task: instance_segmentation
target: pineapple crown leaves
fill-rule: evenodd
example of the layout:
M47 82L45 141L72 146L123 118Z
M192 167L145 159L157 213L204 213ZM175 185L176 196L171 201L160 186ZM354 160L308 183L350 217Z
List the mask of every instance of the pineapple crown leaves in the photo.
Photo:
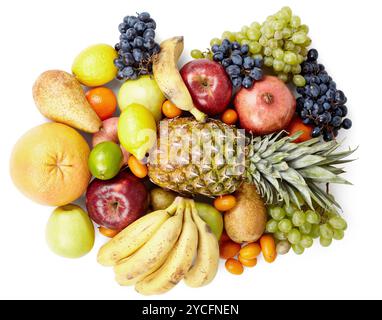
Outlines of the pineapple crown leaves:
M313 209L313 202L325 209L333 209L341 207L335 200L333 196L323 191L319 185L328 183L347 184L351 184L339 175L345 172L343 169L337 166L354 160L342 160L352 154L357 149L339 152L335 152L342 144L335 141L323 142L318 138L313 139L300 143L293 143L303 132L298 132L292 136L283 136L285 132L267 135L262 137L251 137L248 154L249 162L248 169L246 173L246 179L257 186L262 197L269 203L275 203L283 201L288 205L292 202L300 209L300 202L297 195L299 192L308 205Z

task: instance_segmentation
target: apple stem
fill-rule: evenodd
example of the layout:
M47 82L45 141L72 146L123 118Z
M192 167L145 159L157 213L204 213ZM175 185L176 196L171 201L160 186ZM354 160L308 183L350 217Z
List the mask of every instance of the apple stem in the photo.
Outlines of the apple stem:
M274 100L274 96L271 93L267 92L266 94L265 92L262 96L263 101L267 104L272 104Z

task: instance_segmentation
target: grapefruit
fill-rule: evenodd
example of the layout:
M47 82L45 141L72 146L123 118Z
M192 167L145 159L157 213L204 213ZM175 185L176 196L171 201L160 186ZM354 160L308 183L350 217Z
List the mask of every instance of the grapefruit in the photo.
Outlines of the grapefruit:
M76 200L85 192L91 177L88 167L88 159L90 151L88 144L82 136L75 130L66 125L57 123L47 123L36 127L27 132L16 144L11 155L10 166L11 176L16 187L24 194L36 202L44 205L55 206L63 206Z

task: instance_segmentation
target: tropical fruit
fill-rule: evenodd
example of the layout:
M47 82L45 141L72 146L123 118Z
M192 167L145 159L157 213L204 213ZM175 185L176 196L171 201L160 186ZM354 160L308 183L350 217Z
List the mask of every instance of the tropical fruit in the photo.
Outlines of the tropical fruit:
M33 88L33 96L36 104L40 112L47 118L57 122L63 123L80 130L92 133L98 132L102 125L101 121L95 112L91 107L87 100L84 92L79 82L71 75L63 71L55 70L51 70L43 73L36 81Z
M48 221L46 229L46 240L50 249L55 253L63 257L70 258L79 258L87 254L93 248L95 237L94 228L93 224L87 214L81 207L74 205L67 205L56 209L55 209Z
M275 203L279 201L292 202L299 208L298 193L302 196L307 204L312 207L312 199L320 206L324 208L339 206L330 195L319 188L319 183L337 183L348 184L346 180L339 176L343 171L334 165L343 163L343 159L355 151L334 152L341 145L335 141L322 143L319 139L312 139L303 143L296 144L292 142L299 137L299 133L291 137L282 137L282 133L248 138L240 131L217 120L211 119L204 123L199 122L191 118L179 118L170 120L163 120L161 124L168 127L168 135L163 141L159 139L155 151L151 152L149 167L149 177L158 186L181 193L200 194L211 197L234 193L241 185L245 181L256 186L260 194L267 203ZM191 161L198 158L202 161Z
M80 134L75 130L63 124L55 123L47 123L29 130L16 144L11 155L10 166L11 176L16 186L20 191L33 200L41 204L53 206L61 206L73 202L85 192L91 176L88 167L88 159L90 151L88 144Z
M89 47L80 53L75 59L72 66L72 72L82 84L91 87L101 86L113 80L116 76L118 70L114 65L114 61L118 56L118 55L114 48L105 44L98 44Z

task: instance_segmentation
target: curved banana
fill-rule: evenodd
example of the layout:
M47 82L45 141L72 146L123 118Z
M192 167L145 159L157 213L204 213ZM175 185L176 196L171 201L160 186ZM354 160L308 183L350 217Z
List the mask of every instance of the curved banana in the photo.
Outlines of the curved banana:
M205 121L207 116L196 108L194 104L191 96L179 72L177 65L179 59L184 49L184 38L179 36L180 37L174 37L164 41L161 44L161 52L154 57L153 66L153 74L156 81L161 90L167 98L179 108L183 110L188 111L199 121Z
M108 266L113 266L121 260L131 255L144 245L153 235L167 219L174 214L179 200L177 200L167 209L153 212L142 217L130 225L122 231L111 240L99 249L97 260L101 265Z
M213 280L217 273L219 264L219 249L218 240L209 227L199 216L194 202L192 200L191 205L193 219L197 226L199 237L197 257L194 265L185 276L185 281L188 286L193 287L199 287L207 285Z
M114 266L114 270L116 274L116 281L121 285L132 285L158 269L162 266L178 239L182 228L184 205L184 201L181 200L176 211L175 215L167 220L152 237L149 241L148 241L134 254L130 257L121 261Z
M198 231L196 226L192 219L190 206L188 203L185 212L182 232L177 243L167 259L160 269L150 275L137 283L135 287L136 291L145 295L162 294L170 290L183 279L185 275L189 270L192 265L195 256L197 252L198 238Z

